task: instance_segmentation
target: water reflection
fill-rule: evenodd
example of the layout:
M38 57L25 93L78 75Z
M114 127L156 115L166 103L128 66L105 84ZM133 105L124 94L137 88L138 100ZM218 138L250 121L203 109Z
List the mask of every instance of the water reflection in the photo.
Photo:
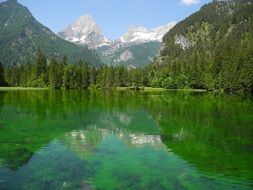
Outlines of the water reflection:
M162 93L104 92L54 91L34 91L0 93L0 155L0 189L158 189L252 189L253 153L253 105L250 99L243 100L235 96L218 96L214 94Z

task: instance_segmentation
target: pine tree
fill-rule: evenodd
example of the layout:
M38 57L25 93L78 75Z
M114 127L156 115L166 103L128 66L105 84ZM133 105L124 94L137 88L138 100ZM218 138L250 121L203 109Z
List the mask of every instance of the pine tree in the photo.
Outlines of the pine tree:
M58 75L58 63L56 59L56 58L53 57L50 62L49 69L49 87L53 89L57 89L61 87L59 83L58 85L58 77L61 77L59 76Z
M68 65L67 64L64 68L63 72L62 81L62 88L65 89L69 89L70 87L70 66Z
M0 86L6 86L7 85L5 81L5 76L4 71L5 73L4 68L1 62L0 63Z
M46 57L40 49L39 49L37 54L36 67L36 79L42 80L41 81L45 84L41 84L41 86L46 86L48 84L47 67L47 59Z

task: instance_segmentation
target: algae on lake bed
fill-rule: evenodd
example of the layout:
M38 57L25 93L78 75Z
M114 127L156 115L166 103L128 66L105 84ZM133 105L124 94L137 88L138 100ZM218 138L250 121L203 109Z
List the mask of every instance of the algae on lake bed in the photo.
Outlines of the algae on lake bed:
M0 99L0 189L158 189L253 189L253 103L251 99L203 92L143 92L121 91L1 91Z

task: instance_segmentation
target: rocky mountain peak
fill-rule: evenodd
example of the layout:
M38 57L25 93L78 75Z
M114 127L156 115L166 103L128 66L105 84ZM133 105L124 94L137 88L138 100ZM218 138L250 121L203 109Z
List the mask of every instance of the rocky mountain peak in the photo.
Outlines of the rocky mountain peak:
M144 42L153 41L157 41L161 42L163 37L176 23L177 22L171 22L166 25L162 26L152 29L148 29L144 27L138 27L131 25L128 29L127 31L119 40L124 43L125 42Z
M75 31L73 32L77 32L83 34L84 34L88 32L95 32L99 34L103 32L101 30L94 20L90 15L85 15L83 16L82 16L78 19L72 24L71 25L71 30Z
M83 44L87 45L91 48L96 48L107 44L111 42L108 39L103 36L102 31L91 16L89 15L86 15L79 17L76 21L69 25L66 29L61 32L58 33L59 36L69 41L74 42L79 44Z
M130 25L126 33L124 33L122 37L119 40L124 43L125 42L130 42L143 41L141 40L145 39L147 40L149 37L149 35L151 31L144 27L141 26L137 27L139 26Z

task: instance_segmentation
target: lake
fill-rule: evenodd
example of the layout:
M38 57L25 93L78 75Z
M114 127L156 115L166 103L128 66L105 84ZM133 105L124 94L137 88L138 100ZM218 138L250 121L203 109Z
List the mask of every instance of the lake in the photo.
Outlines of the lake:
M102 189L118 190L129 189L161 190L176 189L253 189L253 101L251 97L244 97L203 92L176 92L172 91L160 92L101 91L29 91L0 91L0 190L36 190L44 189L48 190L65 189Z

